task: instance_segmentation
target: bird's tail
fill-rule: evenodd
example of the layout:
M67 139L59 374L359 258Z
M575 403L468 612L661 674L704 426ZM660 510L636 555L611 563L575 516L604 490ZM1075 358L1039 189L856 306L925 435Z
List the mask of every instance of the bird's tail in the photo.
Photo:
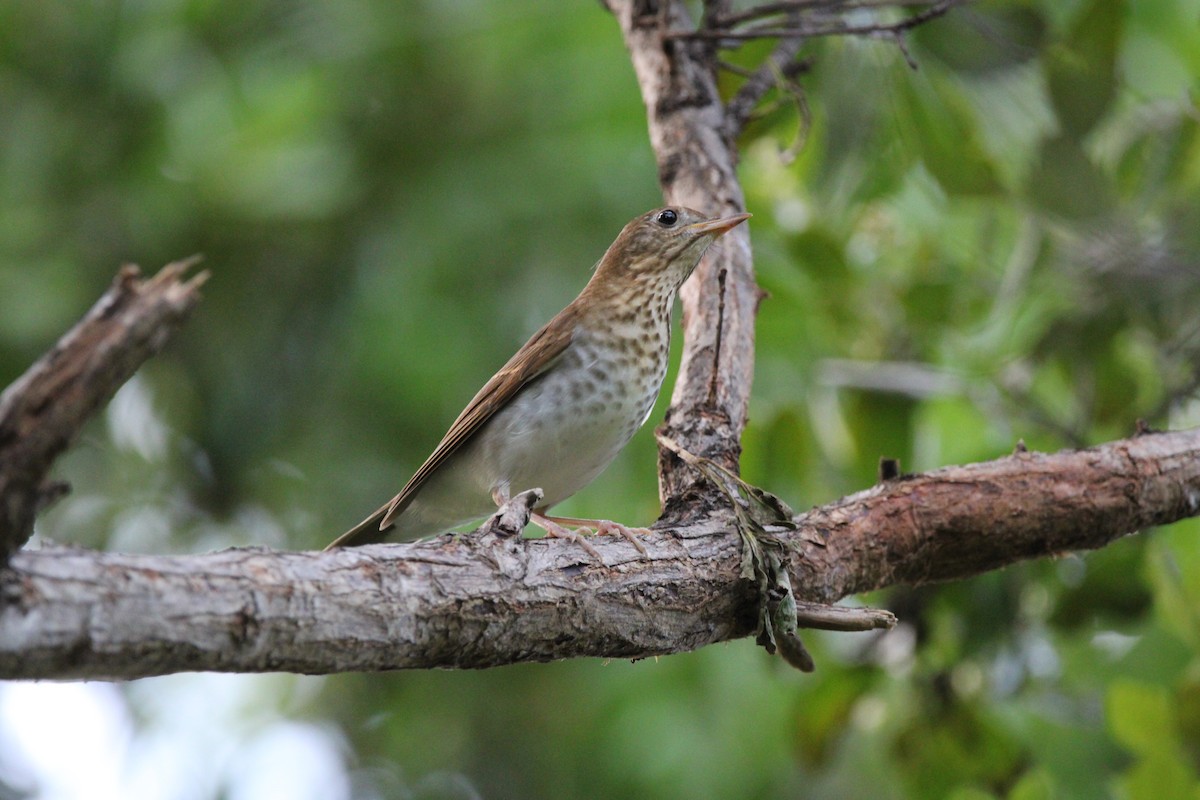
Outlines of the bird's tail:
M351 546L358 546L379 543L388 538L388 531L394 526L390 525L384 530L380 530L380 524L389 508L391 503L382 506L359 523L344 533L327 546L325 550Z

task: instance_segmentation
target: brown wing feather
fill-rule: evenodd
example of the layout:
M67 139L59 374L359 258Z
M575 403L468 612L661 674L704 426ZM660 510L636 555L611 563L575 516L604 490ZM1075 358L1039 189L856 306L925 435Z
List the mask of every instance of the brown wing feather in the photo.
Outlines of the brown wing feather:
M573 305L568 307L534 335L479 391L455 421L433 452L393 499L329 546L336 547L382 540L378 532L391 526L395 518L407 507L426 480L499 410L510 401L525 385L548 369L562 354L571 341L578 313Z
M347 546L358 546L378 543L383 541L387 536L380 530L379 523L389 506L385 505L375 511L369 516L326 546L325 550L329 550Z
M391 502L380 524L380 528L386 528L407 505L424 482L501 408L507 404L527 383L543 373L560 357L570 342L574 328L572 308L568 308L540 330L485 384L454 422L434 451Z

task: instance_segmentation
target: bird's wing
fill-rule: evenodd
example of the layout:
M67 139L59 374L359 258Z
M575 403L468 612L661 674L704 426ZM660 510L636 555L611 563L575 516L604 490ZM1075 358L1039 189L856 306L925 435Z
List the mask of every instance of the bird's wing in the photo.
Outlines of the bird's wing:
M433 452L396 496L392 499L379 519L378 530L387 529L412 500L425 481L449 458L455 453L501 408L508 404L524 386L547 370L560 358L570 342L575 328L577 313L573 306L569 306L534 335L485 385L475 396L455 421Z
M561 356L571 341L577 313L573 306L569 306L540 330L484 385L454 422L437 447L396 496L329 545L326 549L375 543L385 539L381 532L392 526L395 519L409 504L426 480L501 408L507 404L524 386L550 368Z
M358 546L378 543L383 541L386 537L379 527L379 523L389 508L385 504L355 526L341 535L324 549L330 550L347 546Z

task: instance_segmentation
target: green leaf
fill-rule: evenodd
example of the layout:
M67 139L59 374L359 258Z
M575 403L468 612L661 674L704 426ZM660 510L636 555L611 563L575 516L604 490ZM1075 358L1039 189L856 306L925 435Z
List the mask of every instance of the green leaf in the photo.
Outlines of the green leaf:
M977 120L956 86L944 81L933 88L931 84L923 84L910 91L910 124L915 128L913 138L921 153L926 168L948 194L974 196L994 194L1000 187L995 167L979 137Z
M1175 753L1167 751L1150 754L1123 775L1118 781L1122 796L1134 800L1194 800L1197 796L1196 774Z
M1164 531L1149 546L1150 557L1145 561L1145 573L1153 593L1156 614L1164 627L1192 647L1196 647L1200 638L1200 616L1197 612L1200 584L1200 520L1193 519L1182 521Z
M1093 218L1110 211L1113 206L1113 187L1111 182L1090 159L1077 140L1068 137L1060 136L1043 141L1038 161L1029 179L1029 190L1032 201L1045 210L1069 219Z
M972 5L971 13L950 13L933 24L918 27L913 33L913 40L953 70L983 75L1013 68L1034 59L1041 48L1046 34L1046 22L1038 9L1029 4L983 2Z
M1053 105L1065 133L1074 138L1081 138L1103 117L1116 95L1115 65L1124 19L1124 3L1120 0L1095 0L1079 12L1075 26L1063 41L1049 50L1045 63L1046 78Z
M1109 729L1118 742L1136 753L1148 756L1173 748L1176 740L1176 721L1171 706L1171 698L1165 688L1123 679L1114 682L1109 688L1106 700L1106 708Z
M1033 769L1023 775L1008 793L1007 800L1053 800L1056 795L1056 787L1052 776L1045 769Z
M983 790L971 787L963 787L955 790L947 795L947 800L994 800L994 795Z

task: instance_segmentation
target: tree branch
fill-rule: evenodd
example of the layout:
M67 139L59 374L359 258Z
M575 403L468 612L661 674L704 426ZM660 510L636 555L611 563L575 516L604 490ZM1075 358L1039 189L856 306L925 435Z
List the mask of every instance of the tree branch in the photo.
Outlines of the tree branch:
M770 89L785 80L789 80L789 73L795 68L804 66L795 60L806 41L802 37L786 39L778 43L772 52L751 76L746 80L727 104L727 122L732 136L737 136L744 128L758 104Z
M0 565L31 536L34 516L50 499L66 491L64 486L46 486L46 477L54 459L66 449L86 422L147 359L159 352L199 300L198 290L208 276L204 272L185 282L181 277L197 260L191 259L166 265L153 279L141 280L137 266L123 267L110 288L84 317L58 343L0 395Z
M441 667L472 668L574 657L637 658L686 651L753 633L760 598L742 574L740 539L720 515L646 535L647 557L618 536L592 539L604 562L597 563L568 541L449 535L417 544L372 546L319 553L285 553L245 548L192 556L141 556L56 548L19 552L0 576L0 678L132 678L187 670L331 672ZM789 547L794 590L801 601L829 603L847 595L893 585L959 579L1026 559L1100 547L1129 532L1200 514L1200 428L1181 432L1140 435L1094 448L1048 455L1022 452L998 460L900 478L796 516L797 530L778 535Z
M875 21L866 23L853 23L837 19L822 19L811 23L802 20L790 21L784 26L766 24L738 31L731 30L729 26L713 28L689 29L674 29L664 34L665 39L684 39L738 42L769 38L798 38L807 39L826 36L898 36L912 29L942 16L955 7L963 4L967 0L939 0L920 12L894 22ZM885 3L855 4L855 8L869 7L880 8L909 4L886 2ZM784 9L774 7L791 4L772 4L771 14L778 13ZM745 15L739 15L738 22L751 18L752 9ZM792 8L804 6L798 3Z
M667 202L689 206L713 215L745 211L745 200L736 174L737 152L725 122L725 109L716 86L714 53L707 43L663 40L664 31L691 25L686 10L680 2L665 2L653 16L636 0L609 0L608 5L619 22L637 76L647 113L651 142L657 159L660 182ZM737 471L740 452L740 435L745 425L754 364L754 319L761 294L754 280L748 226L741 226L723 237L720 247L712 249L680 292L684 343L680 367L663 431L690 451ZM660 451L660 493L666 517L678 523L695 510L695 503L705 492L697 473L683 468L678 459Z
M888 9L930 5L932 0L780 0L779 2L761 3L737 12L721 15L708 27L729 29L739 25L769 16L792 15L798 12L824 12L824 16L850 11Z
M799 45L784 41L726 106L716 86L717 46L729 33L734 18L722 2L705 3L705 26L697 30L680 0L605 0L622 30L642 95L664 196L668 202L686 205L714 215L745 211L745 199L735 171L738 159L735 138L776 75L787 75ZM711 256L705 258L680 293L685 340L680 367L662 432L690 451L737 472L753 374L755 317L762 294L755 282L748 225L727 234ZM680 524L699 508L711 508L715 498L699 482L699 476L666 451L660 450L659 469L660 495L666 520ZM898 22L866 25L824 21L812 28L815 36L831 33L889 33L896 35L946 12L962 0L942 0ZM882 7L874 2L829 3L801 0L764 6L770 14L782 13L796 25L800 9ZM906 2L881 4L905 7Z

